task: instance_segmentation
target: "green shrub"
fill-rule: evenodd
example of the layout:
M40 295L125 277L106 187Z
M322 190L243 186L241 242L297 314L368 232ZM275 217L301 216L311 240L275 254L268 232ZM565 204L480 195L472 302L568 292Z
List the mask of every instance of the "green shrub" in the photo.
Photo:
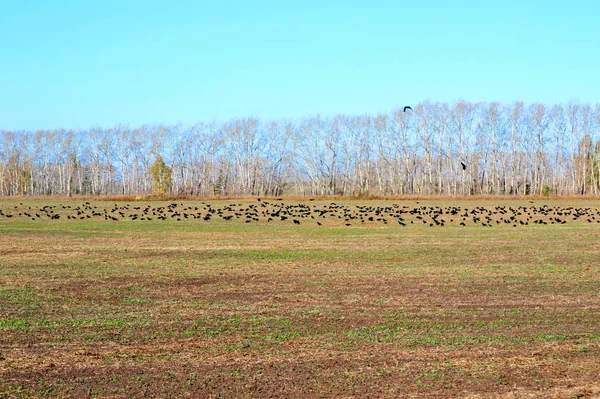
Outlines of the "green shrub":
M549 196L552 192L551 188L548 186L544 186L542 191L542 195L545 196Z

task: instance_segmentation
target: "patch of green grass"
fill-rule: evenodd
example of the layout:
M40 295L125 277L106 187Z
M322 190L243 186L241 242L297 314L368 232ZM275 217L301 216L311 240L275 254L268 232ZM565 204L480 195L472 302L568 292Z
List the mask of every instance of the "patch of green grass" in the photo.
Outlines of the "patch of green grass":
M125 326L129 323L125 320L104 320L102 324L107 327L118 327Z
M557 341L565 341L567 338L567 336L563 334L551 334L541 333L535 338L538 340L546 342Z
M39 298L36 291L32 288L0 288L0 304L5 303L10 306L27 306L38 302Z
M24 329L28 327L28 325L27 321L23 320L17 320L7 319L5 320L0 320L0 327L3 328L15 328Z

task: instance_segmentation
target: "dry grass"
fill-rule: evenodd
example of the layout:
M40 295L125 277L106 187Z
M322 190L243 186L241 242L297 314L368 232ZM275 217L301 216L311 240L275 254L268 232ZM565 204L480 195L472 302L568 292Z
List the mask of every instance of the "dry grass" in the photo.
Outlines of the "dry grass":
M600 200L600 195L589 194L583 195L552 195L548 196L538 195L479 195L459 196L437 195L398 195L386 196L366 194L348 196L332 195L296 195L274 196L251 196L247 195L239 196L209 196L187 195L180 194L164 196L150 195L55 195L42 196L36 195L0 197L0 201L6 201L10 202L27 200L46 201L160 201L182 200L193 201L254 200L258 198L269 200L274 200L280 198L286 201L293 201L300 202L314 200L322 201L343 200L361 201L384 200L419 201L423 200L434 201L499 201L522 201L531 200L552 201L563 200L570 201L591 200Z
M519 227L444 227L377 225L344 228L338 225L246 224L237 221L183 222L29 220L16 218L0 221L0 397L280 397L291 398L320 397L437 398L441 397L500 398L591 398L600 394L598 379L600 375L600 250L598 225L581 223ZM595 200L575 201L563 199L557 203L579 207L592 207ZM18 200L0 202L0 208L20 207ZM446 205L465 202L445 199L426 203ZM48 203L26 199L25 207ZM523 198L512 202L503 198L501 203L522 204ZM468 204L489 206L487 199Z

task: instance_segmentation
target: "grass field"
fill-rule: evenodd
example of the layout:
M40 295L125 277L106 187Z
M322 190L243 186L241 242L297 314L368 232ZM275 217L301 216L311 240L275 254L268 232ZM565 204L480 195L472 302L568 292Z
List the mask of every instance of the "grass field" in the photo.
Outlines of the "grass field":
M129 220L28 218L17 214L48 205L82 205L82 201L0 200L0 208L15 216L0 219L0 398L56 397L265 398L345 397L400 398L494 397L515 398L593 398L600 394L600 224L574 221L564 224L495 225L491 228L472 223L460 227L458 220L441 227L407 221L407 226L370 222L345 225L343 221L326 219L322 225L276 220L272 222L212 219ZM334 201L345 206L416 206L504 207L533 206L529 201L382 201ZM537 200L532 204L599 209L600 200ZM115 202L92 201L91 206L109 210ZM170 203L132 202L129 206L165 206ZM330 201L305 201L311 207L326 206ZM188 200L179 206L202 207L203 203ZM215 208L233 202L209 201ZM245 207L258 201L233 201Z

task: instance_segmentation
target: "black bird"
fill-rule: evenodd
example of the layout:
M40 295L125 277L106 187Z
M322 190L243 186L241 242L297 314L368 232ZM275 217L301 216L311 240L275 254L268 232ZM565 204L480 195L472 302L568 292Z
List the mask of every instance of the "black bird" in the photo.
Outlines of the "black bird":
M462 169L465 170L466 170L466 166L467 167L465 163L461 162Z
M403 110L403 112L406 112L407 109L410 109L412 112L412 108L409 106L405 106Z

